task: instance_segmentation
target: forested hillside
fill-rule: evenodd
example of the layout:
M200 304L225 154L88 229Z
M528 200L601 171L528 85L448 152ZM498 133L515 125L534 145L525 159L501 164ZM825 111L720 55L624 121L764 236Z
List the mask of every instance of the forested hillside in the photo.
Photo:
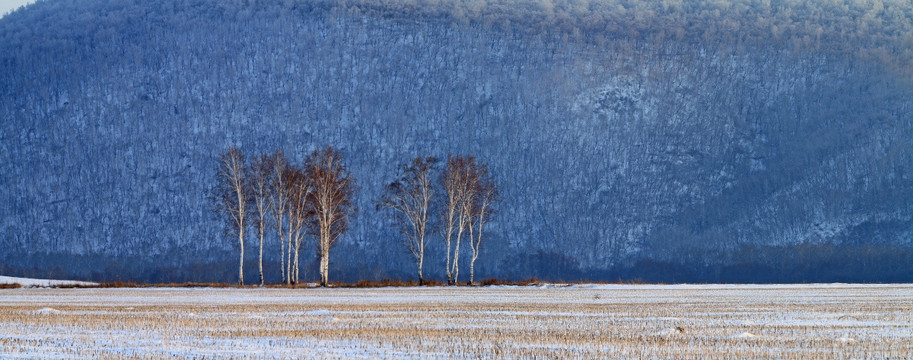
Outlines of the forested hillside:
M913 281L913 52L913 5L906 0L662 1L392 1L43 0L0 19L0 257L0 274L80 277L98 280L235 281L237 239L227 234L210 197L220 154L233 145L255 154L281 149L296 163L316 149L332 145L342 152L357 183L357 212L329 267L342 280L412 277L410 260L387 216L375 210L385 183L393 180L398 165L416 156L474 155L487 164L502 193L476 268L477 277L673 281ZM444 256L439 234L432 236L425 272L430 279L444 277ZM278 240L267 239L267 278L278 282ZM317 278L312 243L302 261L303 278Z

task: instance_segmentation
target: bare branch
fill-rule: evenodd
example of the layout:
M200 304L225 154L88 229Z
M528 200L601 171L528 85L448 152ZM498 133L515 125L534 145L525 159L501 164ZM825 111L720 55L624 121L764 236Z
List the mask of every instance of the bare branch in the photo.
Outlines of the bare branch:
M427 228L430 218L429 210L433 194L433 190L430 172L437 163L437 159L433 157L416 157L411 163L401 166L400 173L397 179L385 188L385 192L380 201L379 207L386 207L394 210L392 216L400 225L400 230L403 236L402 241L416 262L420 284L424 284L423 267Z

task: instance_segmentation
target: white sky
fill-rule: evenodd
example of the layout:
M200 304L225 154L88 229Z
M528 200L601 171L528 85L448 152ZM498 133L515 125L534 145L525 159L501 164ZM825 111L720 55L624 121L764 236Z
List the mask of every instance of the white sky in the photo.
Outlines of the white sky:
M0 0L0 17L2 17L7 14L7 13L24 5L35 2L35 0Z

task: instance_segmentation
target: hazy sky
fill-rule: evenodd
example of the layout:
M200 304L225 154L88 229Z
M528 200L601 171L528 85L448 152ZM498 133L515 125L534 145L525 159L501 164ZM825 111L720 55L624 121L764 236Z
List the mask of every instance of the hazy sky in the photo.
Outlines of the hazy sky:
M12 10L24 5L34 2L36 0L0 0L0 18Z

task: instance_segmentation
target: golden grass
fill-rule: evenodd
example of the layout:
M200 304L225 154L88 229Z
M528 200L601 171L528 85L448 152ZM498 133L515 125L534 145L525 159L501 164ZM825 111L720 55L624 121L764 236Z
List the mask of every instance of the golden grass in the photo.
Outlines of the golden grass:
M6 289L0 298L0 354L103 358L113 357L164 358L174 355L185 357L261 357L388 358L407 357L432 358L683 358L799 359L902 358L913 354L913 286L859 286L851 285L802 288L768 286L734 288L625 286L608 289L515 287L497 288L231 289Z

